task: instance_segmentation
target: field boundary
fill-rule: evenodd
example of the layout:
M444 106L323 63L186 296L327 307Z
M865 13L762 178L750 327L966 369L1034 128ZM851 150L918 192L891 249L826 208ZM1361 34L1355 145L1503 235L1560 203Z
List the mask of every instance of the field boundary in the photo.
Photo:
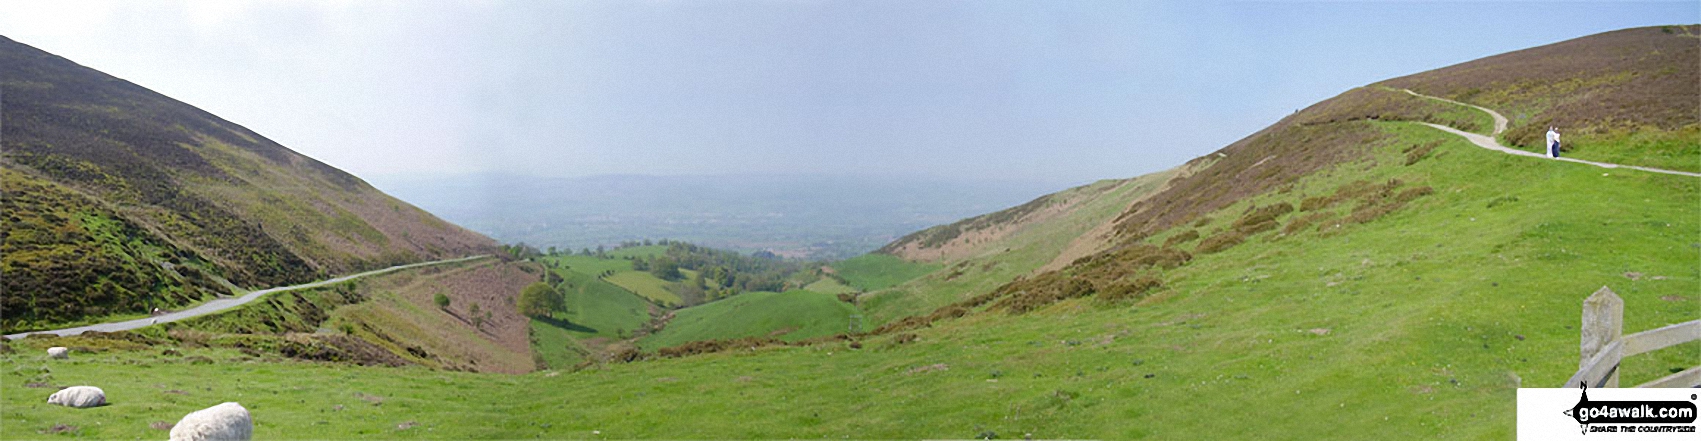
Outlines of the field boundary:
M1583 301L1580 368L1562 387L1571 388L1586 385L1593 387L1618 387L1618 368L1623 358L1701 339L1701 320L1694 320L1628 335L1622 335L1623 300L1607 287L1603 287ZM1701 385L1701 365L1634 387L1641 388L1687 388Z

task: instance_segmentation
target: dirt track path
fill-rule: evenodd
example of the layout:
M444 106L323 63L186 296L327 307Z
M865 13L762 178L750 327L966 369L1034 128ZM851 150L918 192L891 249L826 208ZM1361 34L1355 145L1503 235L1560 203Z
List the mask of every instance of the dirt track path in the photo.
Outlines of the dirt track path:
M1650 172L1693 177L1701 177L1701 173L1688 172L1617 164L1596 162L1563 157L1559 158L1549 158L1545 155L1512 148L1499 144L1495 138L1507 129L1508 119L1495 111L1482 107L1438 97L1420 94L1405 88L1404 92L1417 97L1435 100L1474 108L1490 114L1494 121L1494 129L1492 135L1484 135L1472 133L1433 123L1420 123L1434 128L1463 137L1479 147L1514 155L1557 160L1584 164L1607 168L1621 168L1632 169Z
M33 334L51 334L61 336L77 335L87 331L110 332L135 329L158 323L167 323L221 311L251 302L271 293L320 287L350 280L412 268L482 259L492 257L488 255L480 255L467 257L395 266L387 268L338 277L321 281L289 286L269 288L250 292L240 297L215 299L189 309L154 317L53 330L27 332L5 335L9 339L16 339Z

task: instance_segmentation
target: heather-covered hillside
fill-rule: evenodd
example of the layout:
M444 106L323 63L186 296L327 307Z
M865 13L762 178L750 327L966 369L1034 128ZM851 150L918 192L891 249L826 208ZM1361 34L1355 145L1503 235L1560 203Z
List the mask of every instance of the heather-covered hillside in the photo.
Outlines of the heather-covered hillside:
M354 176L293 151L243 127L147 89L0 36L0 138L4 219L0 226L0 271L4 271L3 329L11 331L181 305L231 290L307 281L324 275L486 252L494 242L380 192Z

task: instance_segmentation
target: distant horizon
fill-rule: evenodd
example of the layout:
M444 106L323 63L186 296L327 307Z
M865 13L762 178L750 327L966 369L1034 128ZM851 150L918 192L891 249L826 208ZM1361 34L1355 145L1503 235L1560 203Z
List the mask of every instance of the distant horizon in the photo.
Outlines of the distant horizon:
M1209 2L1180 4L1160 2L598 2L134 2L74 1L0 4L0 34L184 101L382 187L405 179L500 173L553 177L751 175L926 176L954 180L995 178L1081 184L1166 170L1226 146L1304 107L1363 85L1513 51L1625 28L1694 22L1701 12L1697 2Z

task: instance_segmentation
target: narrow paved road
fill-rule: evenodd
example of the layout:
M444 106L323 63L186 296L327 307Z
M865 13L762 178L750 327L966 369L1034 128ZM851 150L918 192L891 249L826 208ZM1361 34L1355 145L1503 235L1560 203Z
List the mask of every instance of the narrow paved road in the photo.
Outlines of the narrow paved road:
M1420 123L1434 128L1463 137L1479 147L1514 155L1557 160L1584 164L1607 168L1621 168L1632 169L1650 172L1695 177L1701 177L1701 173L1688 172L1608 163L1595 162L1563 157L1559 158L1549 158L1545 155L1521 150L1504 146L1497 142L1496 137L1507 129L1508 120L1504 116L1492 110L1482 107L1438 97L1424 95L1405 88L1405 92L1414 96L1475 108L1489 114L1494 119L1494 129L1492 135L1484 135L1466 132L1442 125L1430 123Z
M126 321L99 324L54 330L36 331L5 335L9 339L16 339L32 334L52 334L62 336L76 335L88 331L111 332L135 329L158 323L167 323L221 311L245 304L272 293L320 287L350 280L412 268L482 259L492 257L488 255L480 255L461 258L417 263L397 266L354 274L321 281L289 286L269 288L250 292L240 297L215 299L189 309L153 317Z

